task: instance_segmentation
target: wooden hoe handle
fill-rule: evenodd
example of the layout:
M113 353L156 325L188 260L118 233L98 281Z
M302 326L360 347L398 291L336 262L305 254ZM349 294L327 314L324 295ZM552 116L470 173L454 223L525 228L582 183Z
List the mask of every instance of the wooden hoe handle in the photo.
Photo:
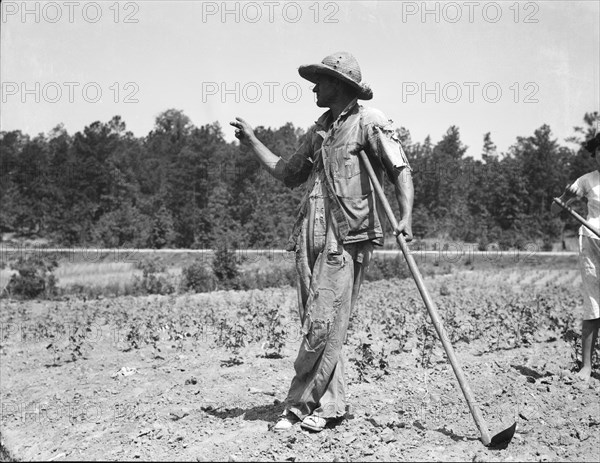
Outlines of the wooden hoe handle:
M407 262L410 270L427 309L439 338L449 359L463 393L475 422L480 431L482 443L487 446L491 440L487 425L479 409L459 363L437 311L436 307L427 290L420 272L402 234L397 234L396 239ZM394 230L398 228L398 223L379 183L368 158L365 152L361 150L360 155L364 165L367 170L372 183L377 195Z

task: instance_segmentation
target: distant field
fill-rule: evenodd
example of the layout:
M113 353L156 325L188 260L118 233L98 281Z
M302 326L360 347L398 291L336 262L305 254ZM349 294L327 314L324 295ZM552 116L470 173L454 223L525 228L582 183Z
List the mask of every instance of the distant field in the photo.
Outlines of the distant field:
M141 265L151 262L163 270L158 273L177 286L184 268L194 263L200 263L209 269L214 255L213 250L165 250L75 248L65 249L44 247L29 249L1 246L2 262L9 265L0 271L0 289L4 289L15 272L10 268L10 263L20 256L37 255L56 260L60 266L53 273L58 280L57 287L68 292L70 288L84 288L93 289L93 294L118 295L134 294L132 287L136 281L142 278ZM449 274L466 269L480 271L514 267L515 276L527 268L524 279L535 279L533 272L541 279L557 278L554 271L565 272L560 281L568 282L577 277L577 254L573 252L538 252L535 247L520 251L515 250L503 251L491 249L486 252L477 251L476 244L460 243L447 243L442 250L422 250L413 246L413 255L422 275ZM240 272L248 278L256 278L267 273L275 274L294 271L295 253L274 249L258 250L235 250ZM367 279L375 280L389 277L394 268L401 270L401 277L410 277L401 252L396 249L376 250L373 262L367 274ZM435 247L435 243L427 243L426 248ZM543 277L544 270L549 273Z

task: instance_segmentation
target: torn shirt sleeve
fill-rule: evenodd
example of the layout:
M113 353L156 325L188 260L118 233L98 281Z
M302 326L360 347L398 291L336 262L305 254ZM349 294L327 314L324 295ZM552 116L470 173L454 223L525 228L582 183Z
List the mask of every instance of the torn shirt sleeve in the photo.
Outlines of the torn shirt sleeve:
M399 140L396 135L393 126L393 121L386 119L380 112L373 112L367 117L365 117L365 134L368 147L372 155L380 159L384 165L393 168L398 171L407 168L411 170L408 160Z
M307 181L313 167L313 140L312 131L309 130L297 151L291 157L287 162L281 157L275 168L276 177L282 179L285 185L291 188L297 187Z

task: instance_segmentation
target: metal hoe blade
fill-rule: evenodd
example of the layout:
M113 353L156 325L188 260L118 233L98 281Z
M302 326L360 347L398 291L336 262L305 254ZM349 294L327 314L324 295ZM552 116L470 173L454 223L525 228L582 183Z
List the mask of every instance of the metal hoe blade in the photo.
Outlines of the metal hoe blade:
M511 441L516 431L517 424L516 421L513 425L497 434L493 436L490 442L487 446L489 448L498 450L505 449Z

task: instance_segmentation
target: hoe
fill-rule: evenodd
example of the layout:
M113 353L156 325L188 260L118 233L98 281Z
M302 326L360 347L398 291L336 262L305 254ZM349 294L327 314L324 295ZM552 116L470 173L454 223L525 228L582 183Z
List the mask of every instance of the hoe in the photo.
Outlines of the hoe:
M491 449L503 449L507 447L515 433L517 423L491 437L487 425L475 400L454 351L452 345L448 339L435 305L424 284L423 279L403 236L399 233L396 238L431 318L436 331L453 369L475 422L480 432L482 444ZM368 158L364 151L360 151L360 156L367 171L377 195L385 210L387 216L394 230L397 228L397 222Z
M554 197L553 201L571 214L574 218L600 238L600 232L596 229L586 220L574 210L559 199Z

